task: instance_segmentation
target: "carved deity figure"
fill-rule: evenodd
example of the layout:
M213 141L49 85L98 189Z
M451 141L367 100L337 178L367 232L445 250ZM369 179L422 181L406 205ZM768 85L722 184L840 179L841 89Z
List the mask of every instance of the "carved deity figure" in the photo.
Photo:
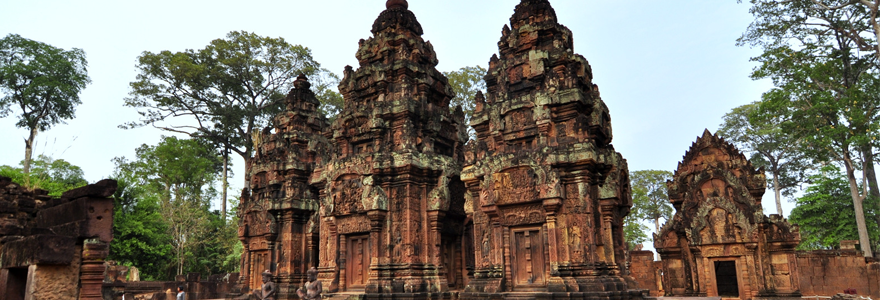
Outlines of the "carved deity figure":
M252 293L257 299L262 300L275 300L276 291L275 284L272 280L272 274L268 269L262 273L262 281L263 283L260 290L256 290Z
M307 272L307 278L308 282L302 287L297 290L297 294L301 300L312 300L321 299L322 285L321 281L317 281L317 276L318 272L315 267L311 267Z

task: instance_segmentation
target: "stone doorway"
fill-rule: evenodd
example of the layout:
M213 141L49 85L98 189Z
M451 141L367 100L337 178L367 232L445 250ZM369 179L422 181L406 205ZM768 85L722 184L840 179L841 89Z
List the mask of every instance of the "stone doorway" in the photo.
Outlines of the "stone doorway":
M0 280L4 280L0 284L0 292L5 293L6 297L5 299L14 300L24 300L28 274L28 268L10 268L0 271Z
M262 273L267 270L270 270L269 250L263 250L261 251L254 251L252 255L253 264L253 269L251 273L252 274L250 280L251 281L250 286L251 290L256 290L261 289L262 285Z
M726 298L739 298L739 291L737 274L735 261L714 261L715 273L715 278L718 294L718 296Z
M511 245L512 267L515 287L536 287L545 285L545 271L546 265L544 257L544 243L542 235L542 231L540 227L530 228L514 229L512 234L513 238Z
M363 290L369 277L370 254L369 239L368 235L354 236L348 237L346 242L346 290Z
M449 288L453 290L459 288L460 283L458 281L461 268L459 258L459 253L456 249L455 237L452 236L444 235L441 244L441 253L443 262L443 266L446 272L446 278Z

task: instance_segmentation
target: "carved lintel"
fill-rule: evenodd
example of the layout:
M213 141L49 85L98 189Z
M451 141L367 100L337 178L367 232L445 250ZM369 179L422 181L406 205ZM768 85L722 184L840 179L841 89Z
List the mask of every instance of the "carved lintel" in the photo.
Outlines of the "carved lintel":
M368 217L360 214L343 217L336 220L336 231L340 234L362 233L371 231L373 220L369 220Z

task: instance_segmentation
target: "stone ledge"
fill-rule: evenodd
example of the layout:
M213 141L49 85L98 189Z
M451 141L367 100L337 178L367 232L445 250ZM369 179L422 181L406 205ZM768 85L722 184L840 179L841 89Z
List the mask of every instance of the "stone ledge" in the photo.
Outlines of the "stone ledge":
M75 245L76 239L72 237L53 235L34 235L25 238L9 242L0 247L0 253L4 253L0 262L3 268L16 267L22 267L39 264L57 265L70 264L76 253Z

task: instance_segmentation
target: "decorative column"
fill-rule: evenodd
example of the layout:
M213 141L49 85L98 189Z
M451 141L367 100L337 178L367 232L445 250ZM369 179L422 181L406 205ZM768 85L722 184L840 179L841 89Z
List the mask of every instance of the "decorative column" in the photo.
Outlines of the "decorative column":
M85 300L102 300L102 285L104 278L104 260L109 253L109 243L102 242L97 239L88 239L84 241L80 279L80 293L78 299Z
M243 245L243 250L241 262L240 271L239 283L243 288L242 292L246 294L249 290L250 280L249 282L251 270L250 261L251 253L249 250L249 245L243 236L240 236L240 239Z
M379 278L379 270L380 258L385 257L382 250L381 233L382 226L388 212L381 210L373 210L366 213L370 221L370 250L373 256L370 261L369 276L365 289L365 293L378 293L383 292L381 289L382 285Z
M612 228L613 216L613 205L603 203L601 206L601 218L602 222L601 227L601 240L603 245L601 249L605 250L601 253L604 255L603 260L607 265L609 269L617 269L615 262L614 251L614 245Z
M339 269L337 265L338 256L337 245L338 236L335 221L333 217L323 217L320 232L320 244L317 248L319 252L319 261L318 265L319 277L326 292L339 292Z
M560 207L562 202L560 198L552 198L550 199L544 199L542 204L544 208L546 216L546 228L548 240L548 246L550 270L550 275L548 279L548 291L553 292L566 292L565 281L560 277L559 266L559 253L558 249L563 249L563 246L559 244L558 237L558 230L556 224L557 218L556 214Z
M277 228L270 228L269 233L267 233L265 237L267 242L267 246L269 250L269 271L274 273L272 275L277 275L278 268L277 267L277 262L278 250L276 246L277 244L276 242L278 234L277 235L278 229L278 222L274 222L276 227ZM274 220L281 220L281 213L278 211L269 213L274 215ZM277 282L278 276L273 276ZM264 272L261 270L257 270L261 273Z
M435 267L437 279L437 287L435 291L442 292L448 291L448 284L446 274L452 270L447 270L443 262L441 254L441 241L442 237L441 234L442 224L441 222L445 215L445 212L441 211L429 211L427 212L430 229L431 262Z

